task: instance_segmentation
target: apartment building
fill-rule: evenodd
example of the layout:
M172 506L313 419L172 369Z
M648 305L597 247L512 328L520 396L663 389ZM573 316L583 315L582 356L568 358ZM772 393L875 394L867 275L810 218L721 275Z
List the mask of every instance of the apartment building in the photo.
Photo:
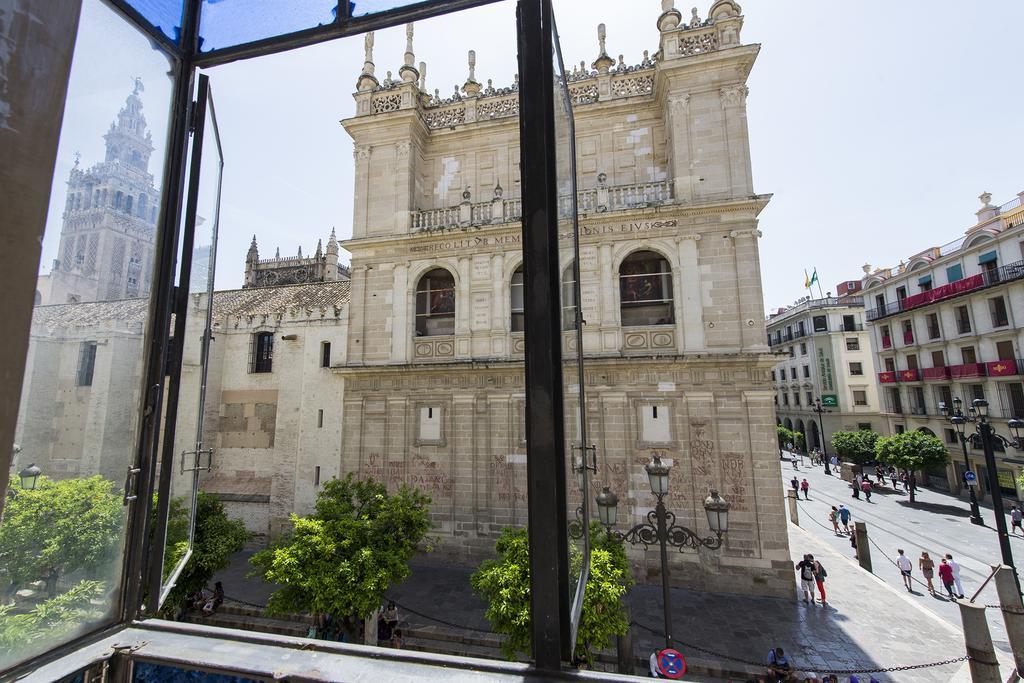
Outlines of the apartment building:
M766 325L770 349L780 354L771 376L775 392L776 422L805 435L807 448L817 448L836 430L871 429L884 432L885 426L880 417L879 395L875 378L875 362L865 324L864 299L857 294L861 282L840 284L840 296L804 300L769 316ZM820 431L816 413L812 409L819 398L824 410L820 420L824 435Z
M891 431L919 430L939 436L947 443L953 460L946 472L929 473L931 484L960 493L963 473L968 467L978 473L979 493L989 494L982 450L969 444L966 461L954 429L940 414L940 403L950 404L959 397L967 407L976 397L986 399L997 432L1009 438L1006 419L1024 416L1024 364L1021 351L1024 338L1024 192L1001 206L994 206L988 193L980 195L982 206L973 225L961 237L941 247L931 247L908 258L896 268L872 270L866 265L862 285L885 422ZM997 443L998 478L1003 496L1024 501L1024 495L1016 481L1024 465L1024 453Z

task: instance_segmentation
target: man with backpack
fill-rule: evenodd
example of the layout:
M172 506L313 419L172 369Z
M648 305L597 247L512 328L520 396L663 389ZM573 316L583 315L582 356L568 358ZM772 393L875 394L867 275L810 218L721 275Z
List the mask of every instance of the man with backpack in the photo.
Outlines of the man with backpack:
M839 518L844 528L844 533L850 533L849 524L852 515L849 509L848 509L843 505L839 505Z

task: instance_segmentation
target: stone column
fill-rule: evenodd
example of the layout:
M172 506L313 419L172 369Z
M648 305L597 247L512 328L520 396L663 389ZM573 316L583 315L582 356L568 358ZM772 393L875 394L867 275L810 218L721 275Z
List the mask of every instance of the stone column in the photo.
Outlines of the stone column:
M391 361L403 362L408 360L408 352L409 340L412 333L408 325L409 299L414 296L408 285L408 266L404 264L395 264L393 271L392 311L391 338L392 346Z
M995 583L1011 650L1018 673L1024 673L1024 611L1022 611L1022 600L1015 581L1012 568L1004 565L999 567L995 574Z
M958 606L960 610L966 647L966 653L970 656L969 665L972 683L1001 683L999 668L985 613L985 607L964 601L958 601Z
M471 280L471 257L459 257L457 261L458 278L457 291L455 331L456 336L468 336L470 332L470 325L472 317ZM455 353L456 357L469 355L469 353L460 353L459 344L457 340Z
M671 164L674 187L674 196L677 201L687 202L692 201L694 195L692 174L691 170L692 156L690 147L689 118L688 114L689 94L682 93L669 95L668 118L668 129L671 133Z
M726 150L728 157L728 177L729 197L746 197L753 194L749 160L749 147L747 141L747 131L745 101L748 90L743 83L720 88L720 93L726 140Z
M787 490L787 503L790 519L793 524L799 526L799 518L797 500L797 492L793 490Z
M734 256L736 265L736 287L739 301L740 327L742 351L764 351L766 346L763 321L763 301L760 274L757 239L760 235L759 231L754 229L736 231Z
M365 312L366 308L365 294L367 287L367 267L361 265L351 267L351 302L359 301L358 305L351 305L349 309L350 318L349 329L349 338L348 359L350 363L361 364L364 358L365 334L364 326L366 317Z
M873 572L870 554L870 543L865 523L858 521L854 523L854 533L856 536L857 545L856 549L858 562L862 568L869 572Z
M395 173L394 178L394 191L395 192L393 234L399 234L410 232L412 224L414 178L414 167L412 163L411 144L410 140L400 140L396 145Z
M510 327L511 306L509 293L507 297L504 285L504 253L497 253L492 255L490 264L491 272L492 299L490 328L493 333L500 333L505 331L506 327ZM505 308L508 301L508 309Z
M353 207L353 238L365 237L367 232L368 203L374 195L370 190L369 181L370 145L357 145L353 148L354 162L354 183L355 187Z
M678 277L680 296L676 326L677 342L677 349L691 353L703 350L705 346L703 322L701 281L698 258L698 242L702 237L698 234L681 237L677 241L679 268Z

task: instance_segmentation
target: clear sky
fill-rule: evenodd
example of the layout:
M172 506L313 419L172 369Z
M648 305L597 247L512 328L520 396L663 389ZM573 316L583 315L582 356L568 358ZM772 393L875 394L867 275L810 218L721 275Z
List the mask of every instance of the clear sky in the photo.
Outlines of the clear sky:
M763 46L749 79L748 115L755 190L775 195L761 217L761 258L766 310L789 304L805 294L803 270L816 266L826 292L839 281L860 278L862 265L891 266L928 247L951 241L973 223L980 192L988 190L999 205L1024 190L1024 100L1019 33L1024 21L1024 1L990 0L971 4L943 0L838 2L834 0L745 0L743 41ZM262 257L293 254L300 244L306 254L335 227L340 238L350 235L353 179L352 145L338 121L354 114L352 94L363 60L363 39L357 37L210 69L225 157L217 288L240 287L246 249L256 233ZM103 159L103 136L130 90L132 76L145 79L144 109L158 147L162 146L170 88L165 63L144 40L121 29L97 0L86 0L75 60L44 247L43 273L56 256L67 175L79 150L83 167ZM415 60L427 62L427 86L446 96L467 77L466 52L476 50L478 82L510 85L516 70L514 2L508 1L415 25ZM591 63L597 55L597 23L606 23L608 52L632 65L657 48L660 0L555 0L565 60ZM401 66L405 43L403 27L377 33L374 53L378 79ZM157 152L150 170L159 173L162 156ZM704 18L711 2L697 6ZM689 5L677 5L689 17Z

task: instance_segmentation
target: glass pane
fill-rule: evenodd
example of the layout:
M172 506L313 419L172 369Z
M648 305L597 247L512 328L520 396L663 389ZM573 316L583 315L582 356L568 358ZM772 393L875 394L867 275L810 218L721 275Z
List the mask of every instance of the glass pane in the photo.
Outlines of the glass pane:
M582 350L582 318L571 304L579 300L579 279L576 274L579 255L576 184L575 132L572 107L557 31L552 34L554 58L554 105L556 180L558 193L560 290L562 294L563 330L561 342L564 373L564 426L566 442L566 476L570 545L571 636L574 642L580 619L586 580L589 570L589 524L590 478L593 452L586 431L585 393Z
M213 297L223 161L211 94L207 98L200 159L199 183L195 206L185 207L195 215L195 231L188 284L189 300L184 320L185 333L181 342L183 355L173 452L163 455L175 459L170 486L170 511L164 539L165 546L160 603L164 603L191 555L195 529L195 514L200 473L208 467L213 458L212 443L206 443L203 437ZM181 597L203 587L182 582ZM181 608L181 600L174 600L171 609Z
M184 7L184 0L125 0L127 4L137 11L157 29L176 42L179 40L181 23Z
M200 52L208 52L294 32L334 22L336 18L338 0L263 0L259 2L252 0L203 0L200 21Z
M172 65L148 38L99 0L83 2L52 188L17 427L12 483L0 528L0 580L4 589L0 618L0 633L24 628L24 635L0 647L0 670L116 619L128 508L123 501L127 471L136 456L155 245L172 87ZM18 472L42 472L38 479L17 477Z
M356 0L351 3L351 16L363 16L376 13L412 5L422 5L439 4L445 0Z

